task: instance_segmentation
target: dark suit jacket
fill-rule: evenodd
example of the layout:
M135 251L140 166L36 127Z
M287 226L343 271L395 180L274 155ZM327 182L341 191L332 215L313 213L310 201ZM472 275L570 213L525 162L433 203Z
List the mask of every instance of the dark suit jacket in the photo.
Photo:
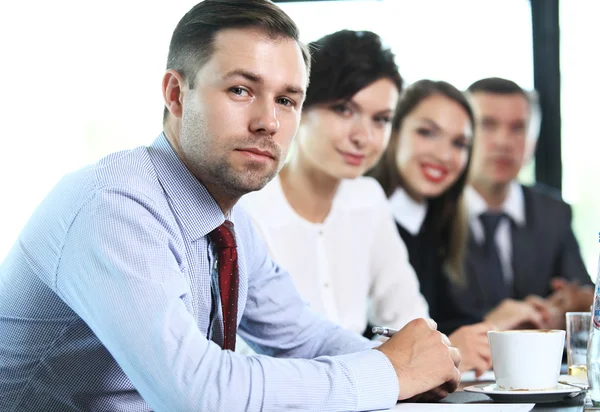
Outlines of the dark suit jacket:
M532 294L547 297L551 292L550 282L555 276L577 281L582 284L592 284L582 259L571 225L571 207L546 189L522 186L525 204L526 224L520 227L511 222L512 252L512 264L514 277L512 297L516 299L523 299ZM482 264L483 249L470 235L465 266L468 287L455 291L455 298L461 305L463 310L474 315L481 316L495 307L499 302L495 301L486 287L486 274Z

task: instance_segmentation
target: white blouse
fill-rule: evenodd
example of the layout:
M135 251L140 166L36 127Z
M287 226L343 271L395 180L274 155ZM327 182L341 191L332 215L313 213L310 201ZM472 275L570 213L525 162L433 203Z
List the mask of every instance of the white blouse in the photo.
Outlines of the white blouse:
M277 177L262 190L244 196L240 204L247 209L258 230L267 244L272 258L290 273L300 293L315 311L319 312L348 329L362 333L367 325L367 318L374 324L400 328L415 317L428 317L428 305L420 293L417 277L408 260L407 250L398 233L383 190L373 178L363 177L352 180L343 180L334 199L330 213L322 224L311 223L299 216L288 203Z

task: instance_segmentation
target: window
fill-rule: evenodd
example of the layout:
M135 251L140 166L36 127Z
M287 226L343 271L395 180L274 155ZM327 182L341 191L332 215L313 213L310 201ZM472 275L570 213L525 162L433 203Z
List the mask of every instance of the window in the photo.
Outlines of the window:
M533 74L531 16L529 0L455 0L451 1L437 0L396 0L364 1L335 1L283 3L279 4L300 26L302 40L311 41L340 29L369 30L378 34L386 41L396 54L401 73L409 83L424 78L448 81L463 90L474 81L484 77L495 76L505 77L515 81L526 89L533 89Z
M563 196L573 207L574 220L573 225L589 273L593 275L597 272L598 256L598 233L600 229L600 191L598 185L600 174L598 156L600 152L600 139L596 125L598 106L596 100L600 93L600 85L597 80L600 69L597 50L597 40L600 36L600 28L597 23L597 17L600 13L600 2L593 0L581 0L576 2L568 1L560 1L561 70L562 159L563 167Z

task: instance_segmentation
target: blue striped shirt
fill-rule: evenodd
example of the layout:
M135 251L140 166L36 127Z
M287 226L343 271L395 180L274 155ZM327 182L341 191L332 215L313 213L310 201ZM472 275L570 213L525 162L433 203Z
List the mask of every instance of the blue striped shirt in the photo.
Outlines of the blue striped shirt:
M241 207L235 206L231 215L238 245L240 283L238 321L240 334L260 355L249 357L220 349L222 317L217 310L211 329L211 282L215 260L207 234L224 221L223 213L203 185L185 168L162 133L151 146L112 154L95 164L64 177L35 211L0 268L0 411L204 411L365 410L392 407L398 397L398 382L391 363L380 351L370 350L372 343L315 315L299 297L287 273L270 260L265 247Z

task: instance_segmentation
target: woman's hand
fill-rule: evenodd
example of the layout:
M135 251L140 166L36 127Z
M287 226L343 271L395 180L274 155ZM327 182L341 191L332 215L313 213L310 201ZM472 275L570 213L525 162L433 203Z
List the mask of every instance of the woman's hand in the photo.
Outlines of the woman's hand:
M477 377L481 376L485 372L491 368L492 363L491 356L487 334L488 331L498 329L491 323L482 322L477 324L461 327L449 336L449 338L453 346L459 349L462 361L458 369L462 372L474 370Z

